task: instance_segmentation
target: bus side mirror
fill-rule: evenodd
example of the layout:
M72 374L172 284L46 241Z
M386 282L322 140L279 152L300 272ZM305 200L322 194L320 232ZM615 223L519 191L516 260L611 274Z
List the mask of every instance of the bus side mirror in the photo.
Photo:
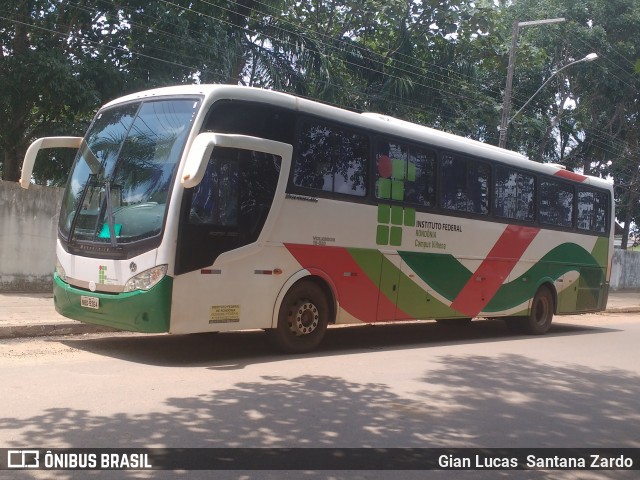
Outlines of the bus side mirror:
M181 184L186 188L192 188L200 184L202 180L214 147L231 148L259 151L280 156L288 167L293 149L291 145L256 137L233 134L202 133L198 135L192 144L187 156L181 179Z
M216 145L216 139L217 135L213 133L203 133L198 135L192 144L187 157L183 171L181 181L182 185L186 188L192 188L196 186L201 182L213 149Z
M22 188L26 189L29 187L34 165L38 152L43 149L58 148L69 148L78 149L83 141L82 137L45 137L36 140L30 145L25 155L23 163L19 182Z

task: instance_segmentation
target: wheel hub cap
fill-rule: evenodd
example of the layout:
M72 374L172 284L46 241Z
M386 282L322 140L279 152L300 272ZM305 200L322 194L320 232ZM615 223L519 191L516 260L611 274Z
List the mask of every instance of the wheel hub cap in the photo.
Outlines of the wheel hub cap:
M303 302L293 313L293 318L291 319L290 326L291 330L298 336L307 335L313 332L318 325L320 316L318 309L312 302Z

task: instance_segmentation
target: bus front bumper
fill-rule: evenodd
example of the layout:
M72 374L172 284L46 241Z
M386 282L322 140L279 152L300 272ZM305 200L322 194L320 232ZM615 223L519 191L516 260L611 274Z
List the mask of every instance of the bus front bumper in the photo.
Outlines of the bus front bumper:
M55 308L57 312L66 317L83 322L105 326L127 331L146 333L164 333L169 331L172 289L173 279L167 276L151 289L147 291L138 291L115 294L106 294L78 289L65 282L54 272L54 285L53 289ZM90 302L96 309L81 305L82 297L97 299Z

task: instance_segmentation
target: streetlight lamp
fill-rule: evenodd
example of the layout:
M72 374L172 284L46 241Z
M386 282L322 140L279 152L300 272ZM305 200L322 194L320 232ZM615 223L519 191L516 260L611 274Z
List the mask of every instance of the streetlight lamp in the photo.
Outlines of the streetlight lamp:
M512 42L509 57L509 61L507 78L505 90L499 141L499 147L506 148L507 132L511 103L511 99L512 85L515 66L515 59L517 44L517 39L520 27L564 22L565 18L550 19L520 22L515 21L513 25L512 36Z
M598 58L598 55L595 53L591 53L583 58L572 62L562 67L554 72L538 89L522 106L507 122L507 126L531 101L549 82L552 79L563 70L569 67L578 63L585 62L590 62Z

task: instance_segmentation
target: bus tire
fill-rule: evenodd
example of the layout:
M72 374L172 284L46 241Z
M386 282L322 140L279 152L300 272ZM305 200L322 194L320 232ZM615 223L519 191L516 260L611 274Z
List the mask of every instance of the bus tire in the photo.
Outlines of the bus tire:
M287 353L302 353L310 351L318 347L324 336L328 324L330 308L325 294L320 286L313 282L303 280L293 285L284 298L279 310L277 327L269 333L278 348Z
M543 286L538 289L533 299L529 315L525 317L509 317L505 318L505 322L509 330L516 332L532 335L541 335L547 333L551 326L554 313L554 296L551 290L547 286Z

